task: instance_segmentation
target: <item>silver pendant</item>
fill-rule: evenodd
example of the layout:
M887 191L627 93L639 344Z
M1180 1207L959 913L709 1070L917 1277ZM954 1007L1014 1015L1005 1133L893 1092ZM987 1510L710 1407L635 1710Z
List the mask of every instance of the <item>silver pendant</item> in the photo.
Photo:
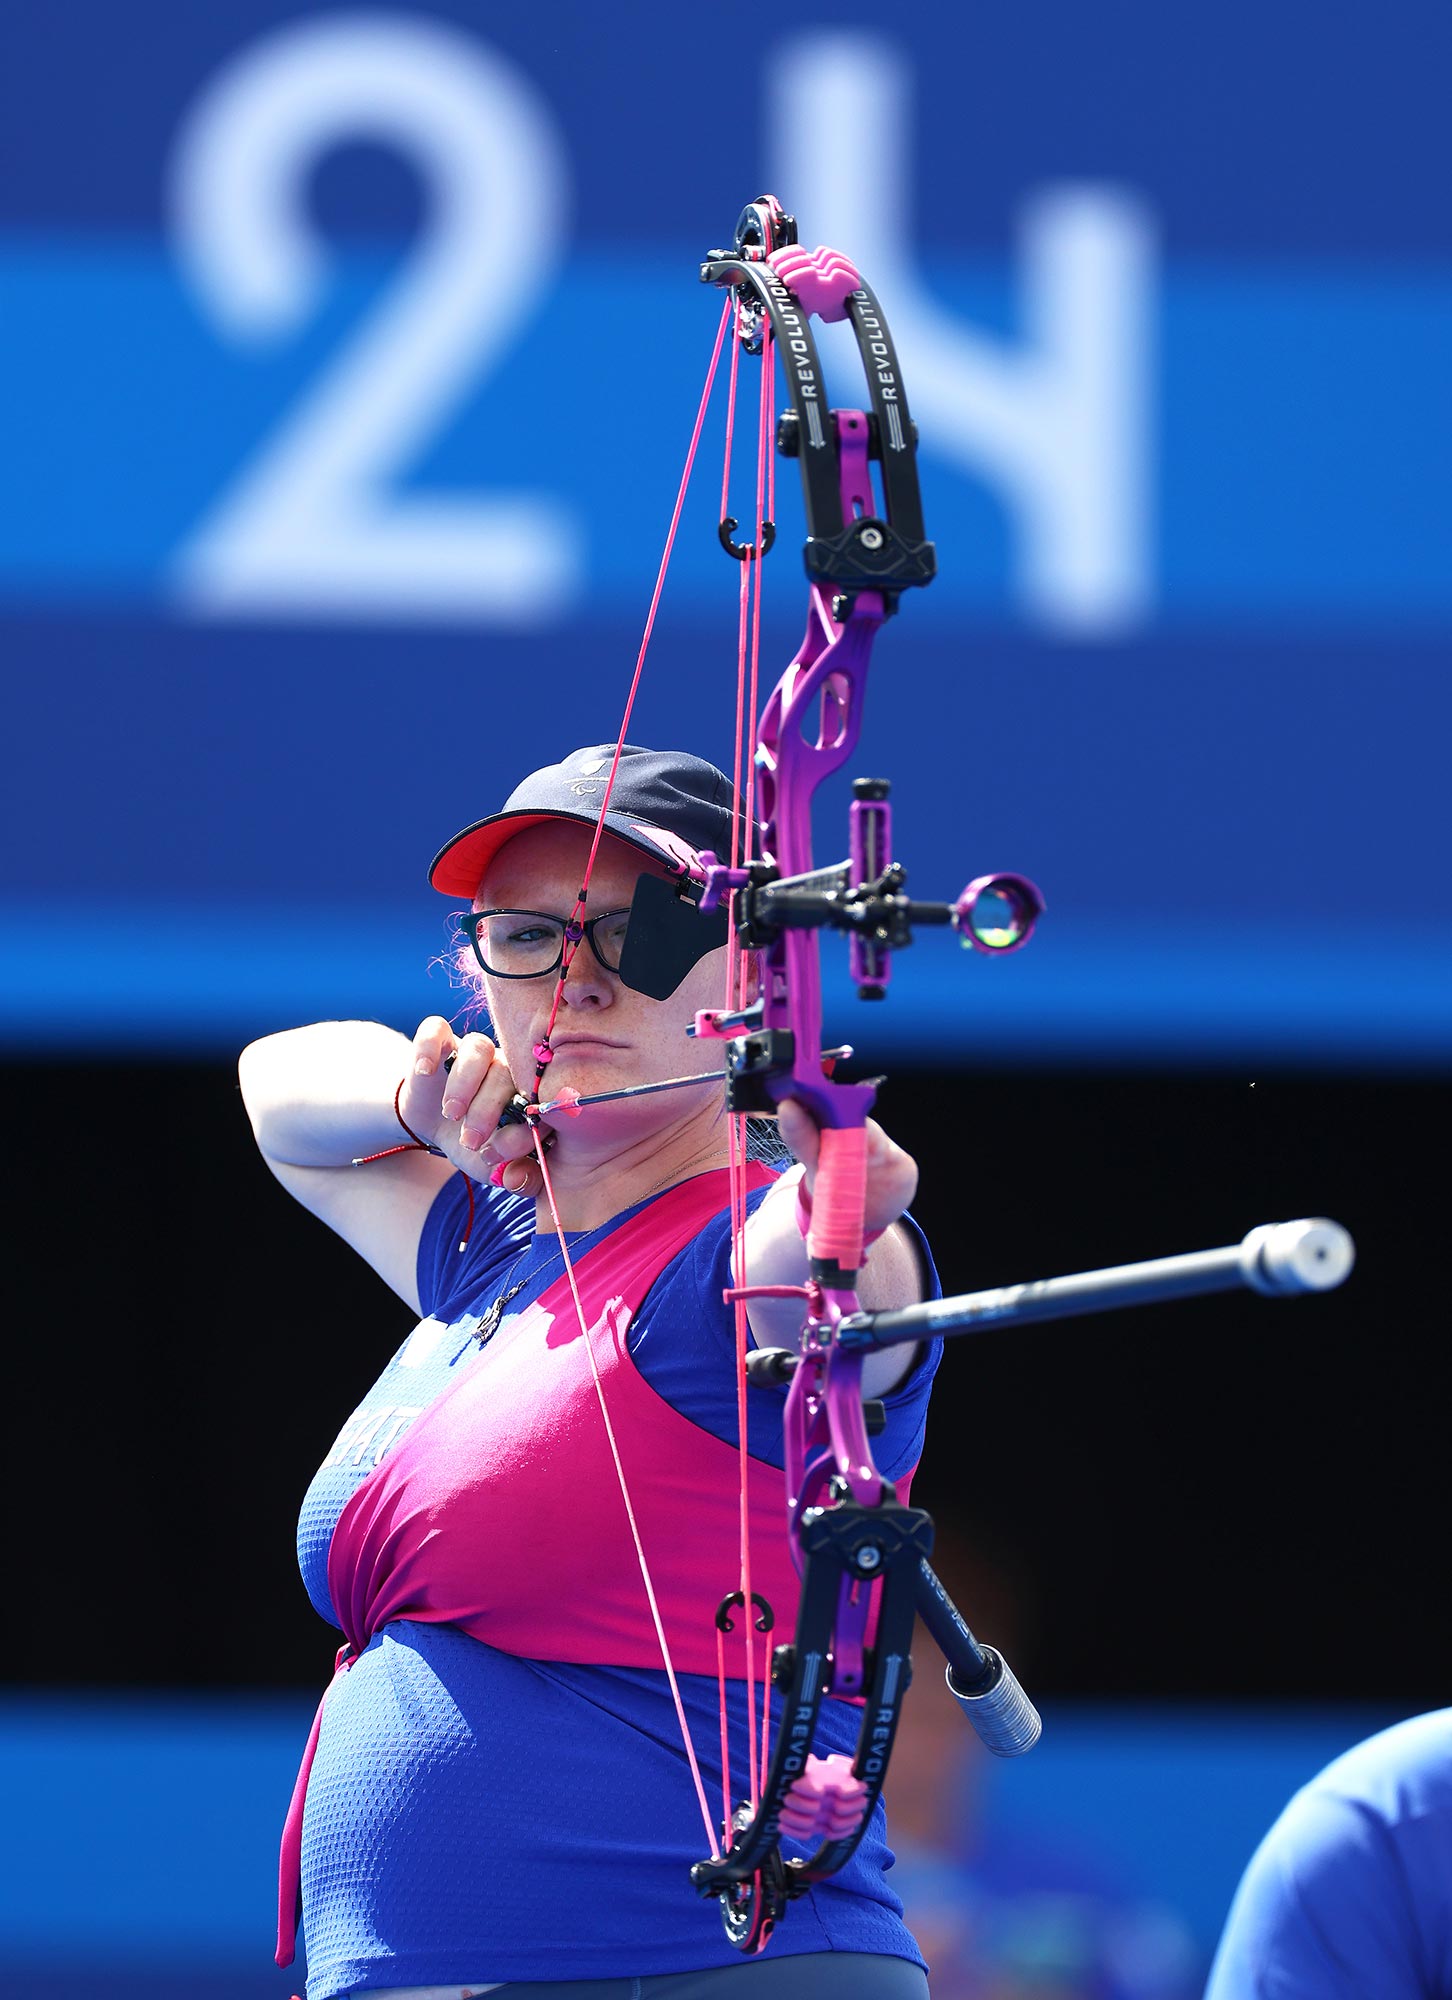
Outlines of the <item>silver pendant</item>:
M514 1298L525 1289L526 1281L520 1281L494 1300L481 1317L471 1336L482 1348L498 1330L507 1307Z

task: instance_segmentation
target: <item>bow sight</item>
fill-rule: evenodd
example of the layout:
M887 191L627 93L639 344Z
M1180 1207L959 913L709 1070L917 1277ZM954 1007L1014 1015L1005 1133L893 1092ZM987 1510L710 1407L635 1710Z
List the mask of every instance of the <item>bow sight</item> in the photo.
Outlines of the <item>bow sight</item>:
M886 859L889 829L886 779L857 779L853 784L851 860L786 879L769 863L757 862L733 869L719 863L713 854L702 855L707 877L699 908L709 912L730 891L737 941L747 950L766 950L786 929L837 929L851 939L850 971L860 999L881 999L887 994L890 952L912 943L914 925L948 926L957 931L965 946L992 955L1006 955L1027 943L1045 906L1041 893L1027 877L1009 872L977 877L952 904L911 898L902 893L907 877L903 864Z

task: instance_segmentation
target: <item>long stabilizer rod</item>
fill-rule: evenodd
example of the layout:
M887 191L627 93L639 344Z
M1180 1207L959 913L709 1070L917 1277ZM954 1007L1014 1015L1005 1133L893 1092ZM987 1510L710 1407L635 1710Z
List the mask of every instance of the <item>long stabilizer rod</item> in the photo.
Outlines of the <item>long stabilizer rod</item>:
M845 1351L867 1351L935 1336L967 1333L991 1326L1069 1317L1247 1287L1268 1296L1280 1297L1331 1290L1347 1279L1356 1258L1352 1238L1340 1224L1325 1218L1310 1218L1253 1228L1238 1245L1014 1285L885 1311L856 1313L841 1320L834 1338Z

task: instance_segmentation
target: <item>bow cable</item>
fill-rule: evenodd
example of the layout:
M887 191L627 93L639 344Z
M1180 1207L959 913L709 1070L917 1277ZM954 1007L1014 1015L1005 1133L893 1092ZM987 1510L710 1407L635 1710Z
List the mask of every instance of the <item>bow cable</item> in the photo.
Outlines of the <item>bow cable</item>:
M609 1411L605 1391L578 1287L573 1262L564 1250L564 1233L548 1168L546 1150L540 1142L538 1128L534 1128L536 1151L548 1203L564 1257L564 1265L591 1369L592 1379L632 1538L643 1583L705 1828L714 1853L719 1853L698 1760L696 1756L652 1578Z
M718 1634L724 1808L720 1840L712 1826L701 1774L591 1335L565 1238L540 1127L540 1089L553 1052L551 1041L573 959L584 941L583 916L597 856L728 325L733 329L721 506L725 526L738 375L740 304L734 295L724 303L582 881L565 933L560 967L546 1028L534 1048L536 1068L528 1122L581 1334L689 1767L714 1858L732 1839L732 1792L729 1776L724 1651ZM754 860L756 715L759 680L762 558L774 539L774 359L770 325L764 329L757 429L755 500L756 541L733 553L741 559L733 784L738 807L732 818L731 867ZM761 1664L762 1716L758 1735L755 1705L756 1664L753 1643L756 1601L752 1594L749 1527L749 1469L746 1359L751 1337L746 1300L734 1300L740 1507L740 1595L744 1608L745 1671L751 1811L756 1811L765 1778L770 1734L769 1638ZM746 1286L747 1116L728 1114L728 1170L731 1200L734 1290ZM727 1010L746 1004L748 966L728 907ZM770 1612L765 1610L760 1630L770 1631Z
M618 735L597 818L593 839L576 902L565 930L560 969L546 1030L535 1047L536 1071L530 1104L538 1106L540 1085L553 1052L551 1040L570 967L584 937L581 921L587 900L588 887L605 828L605 822L639 687L689 482L731 312L729 299L723 309L682 473Z
M706 1800L704 1786L635 1513L609 1413L604 1388L555 1197L538 1115L540 1086L553 1053L551 1040L572 962L584 938L582 919L589 887L657 613L732 308L729 298L724 304L690 440L619 731L578 896L565 932L560 968L546 1029L534 1049L536 1071L530 1102L537 1115L528 1120L543 1183L590 1368L645 1591L681 1731L683 1744L713 1856L722 1852Z
M774 537L774 361L770 323L763 326L753 519L756 525L754 542L734 551L740 560L736 706L733 740L733 792L740 805L733 819L730 864L733 870L754 859L756 751L763 561ZM745 1298L733 1300L736 1359L740 1544L740 1594L743 1606L750 1809L756 1810L765 1773L770 1726L769 1646L762 1664L762 1721L758 1738L755 1703L754 1613L749 1526L749 1470L746 1361L750 1336ZM728 1161L731 1203L734 1288L747 1287L746 1220L747 1117L732 1112L728 1116ZM722 491L722 528L730 521L729 492L741 332L741 300L734 292L733 349L729 379ZM739 944L732 907L729 903L725 1011L735 1011L747 1003L747 959ZM724 1826L729 1841L733 1811L726 1749L725 1656L719 1670L723 1751Z

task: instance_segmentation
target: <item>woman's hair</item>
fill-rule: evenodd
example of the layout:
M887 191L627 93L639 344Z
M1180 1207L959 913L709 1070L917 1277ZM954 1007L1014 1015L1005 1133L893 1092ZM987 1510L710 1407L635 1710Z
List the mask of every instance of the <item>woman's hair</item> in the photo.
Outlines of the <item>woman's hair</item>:
M439 967L446 971L452 985L462 990L464 997L460 1006L454 1010L455 1023L462 1023L466 1032L478 1029L487 1031L492 1025L488 1014L485 976L472 947L467 941L459 940L447 951L430 961L429 971ZM448 921L457 929L464 912L453 912Z

